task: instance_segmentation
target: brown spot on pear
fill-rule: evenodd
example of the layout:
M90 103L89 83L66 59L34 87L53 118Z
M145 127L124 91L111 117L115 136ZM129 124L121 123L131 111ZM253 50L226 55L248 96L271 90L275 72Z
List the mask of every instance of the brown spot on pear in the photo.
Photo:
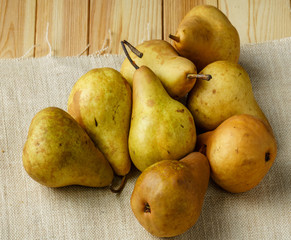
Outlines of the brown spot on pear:
M150 99L148 99L147 104L147 106L151 107L154 106L155 102L154 100Z

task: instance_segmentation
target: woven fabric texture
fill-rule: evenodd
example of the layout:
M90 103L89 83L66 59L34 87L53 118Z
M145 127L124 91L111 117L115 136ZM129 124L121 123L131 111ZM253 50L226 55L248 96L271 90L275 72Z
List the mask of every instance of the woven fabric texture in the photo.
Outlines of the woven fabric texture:
M135 170L130 173L126 186L121 194L112 194L108 188L90 188L78 186L72 186L55 189L43 186L32 180L25 171L22 164L22 150L31 120L36 113L47 106L55 106L66 110L67 99L74 83L84 74L92 68L103 67L111 67L119 71L124 57L117 55L95 57L68 57L64 58L50 57L22 59L0 60L0 239L152 239L159 239L149 234L138 222L130 209L130 197L137 177L140 173ZM291 239L291 146L290 142L291 130L290 120L291 116L291 37L281 40L258 44L248 44L241 47L240 63L249 73L256 99L272 125L278 144L278 153L274 164L269 172L260 184L251 191L240 194L230 194L217 187L214 183L210 181L200 218L194 227L185 233L173 239L215 239L219 240L234 239Z

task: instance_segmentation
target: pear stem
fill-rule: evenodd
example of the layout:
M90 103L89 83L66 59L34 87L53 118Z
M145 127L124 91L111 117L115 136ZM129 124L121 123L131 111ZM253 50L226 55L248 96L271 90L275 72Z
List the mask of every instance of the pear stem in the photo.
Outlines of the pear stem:
M204 80L208 81L213 78L212 77L212 76L208 74L189 74L188 73L187 78L191 79L195 78Z
M111 183L110 188L111 192L116 193L120 193L123 189L125 185L126 179L126 175L122 177L120 185L116 188L113 187L113 183Z
M169 33L169 38L177 42L180 42L180 37L170 34Z
M127 41L125 40L123 40L123 43L127 45L134 54L140 58L142 58L143 54L142 52L141 52L131 44Z
M128 52L125 46L126 44L134 54L140 58L143 56L143 53L136 49L135 47L125 40L124 40L120 42L122 43L121 44L124 52L127 58L134 67L136 69L138 69L139 68L135 62L133 61Z
M206 151L207 145L203 144L198 151L199 152L205 155L206 157Z
M124 52L127 58L133 66L135 69L139 69L139 68L129 55L129 54L125 46L126 42L125 40L120 42L122 43L121 44Z

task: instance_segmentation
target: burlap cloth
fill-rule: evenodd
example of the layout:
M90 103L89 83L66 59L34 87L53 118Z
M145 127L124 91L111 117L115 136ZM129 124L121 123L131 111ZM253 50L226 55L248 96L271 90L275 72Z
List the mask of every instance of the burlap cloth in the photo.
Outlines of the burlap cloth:
M131 172L126 186L121 194L112 194L108 188L101 189L73 186L56 189L45 187L32 180L25 171L22 165L22 148L26 139L28 128L32 117L40 110L49 106L55 106L65 109L69 93L73 85L78 78L92 68L108 66L119 70L124 57L111 55L98 57L70 57L64 58L46 57L35 59L22 59L0 60L0 211L0 239L140 239L158 239L151 235L137 222L130 208L130 196L139 172L135 171ZM196 225L187 232L174 239L291 239L291 149L290 142L291 128L290 124L291 116L290 104L291 100L291 37L277 41L266 43L242 46L240 62L249 74L252 82L255 96L259 104L267 116L273 128L278 144L278 154L274 164L270 171L259 185L251 191L241 194L230 194L218 188L214 183L210 182L201 215Z

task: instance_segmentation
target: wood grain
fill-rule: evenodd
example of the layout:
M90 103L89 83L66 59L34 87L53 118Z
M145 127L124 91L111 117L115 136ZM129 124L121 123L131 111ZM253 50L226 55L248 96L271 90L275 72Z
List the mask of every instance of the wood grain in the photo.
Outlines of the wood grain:
M144 0L140 1L132 0L110 0L106 1L102 0L90 0L90 16L89 39L90 48L89 49L89 54L100 53L101 48L108 47L103 53L122 53L122 49L120 43L121 40L127 40L135 46L145 40L153 39L162 37L162 0Z
M163 9L163 27L164 25L163 36L164 40L170 41L169 37L168 37L170 33L175 34L180 22L187 13L195 6L204 4L211 5L217 7L217 0L187 0L183 1L177 0L164 0Z
M0 58L31 57L47 56L51 52L51 56L71 56L78 55L84 51L83 55L98 53L122 53L120 41L125 39L136 45L147 39L163 39L170 41L168 35L175 32L180 22L187 12L196 5L207 4L216 6L224 12L239 32L242 44L262 42L291 36L291 11L290 0L170 0L0 0ZM89 43L89 49L83 51ZM47 24L50 25L47 33ZM52 51L50 52L49 43ZM35 49L31 48L36 45Z
M35 31L35 16L36 0L0 0L0 58L14 58L21 57L34 45ZM27 57L33 56L35 50L31 49L31 51L27 53Z
M48 39L52 50L51 55L56 56L72 56L80 54L85 48L88 42L88 24L89 4L89 0L38 0L37 3L36 32L36 43L37 45L35 55L37 57L48 55L50 52L49 45L46 39L47 28L48 26ZM86 56L87 52L84 53Z
M237 29L239 33L242 44L247 43L254 43L267 41L286 37L291 36L291 17L290 0L266 0L262 1L254 0L235 0L237 1L229 0L218 0L218 6L228 17L232 23Z

